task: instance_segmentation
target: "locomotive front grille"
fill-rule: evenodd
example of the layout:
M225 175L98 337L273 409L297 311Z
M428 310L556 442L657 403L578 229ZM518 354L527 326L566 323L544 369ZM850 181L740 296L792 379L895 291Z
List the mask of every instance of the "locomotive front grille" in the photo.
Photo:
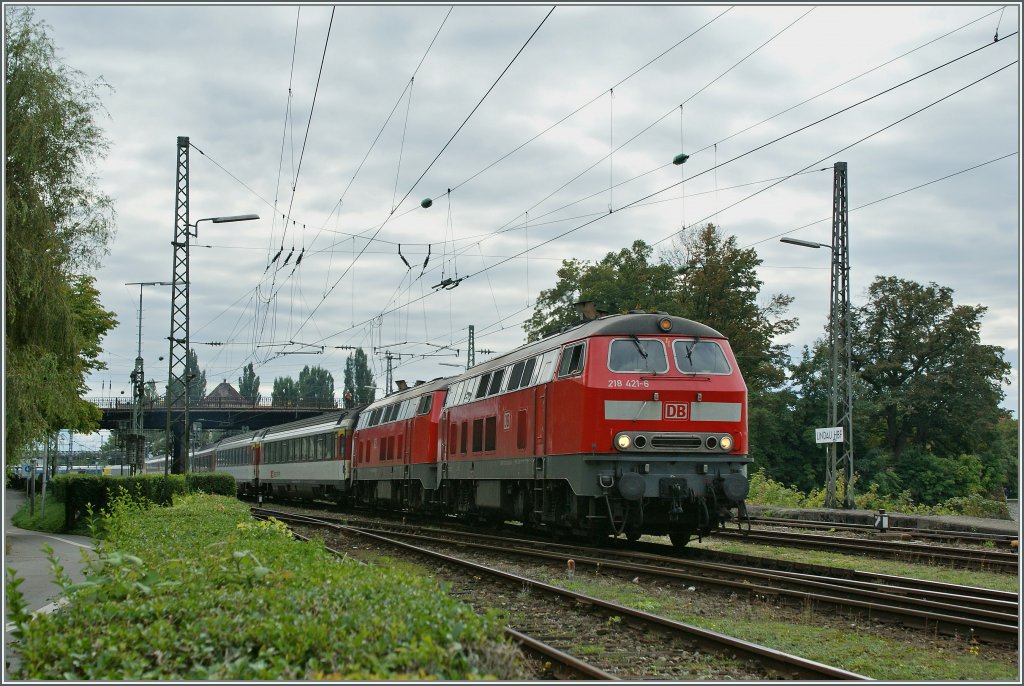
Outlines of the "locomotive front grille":
M655 435L651 437L651 449L674 450L679 450L683 449L690 450L700 449L703 444L702 438L694 435Z

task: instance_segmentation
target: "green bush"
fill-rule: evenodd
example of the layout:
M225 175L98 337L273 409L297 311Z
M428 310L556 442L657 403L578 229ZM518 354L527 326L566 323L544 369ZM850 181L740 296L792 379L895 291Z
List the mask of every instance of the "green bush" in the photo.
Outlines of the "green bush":
M236 496L236 479L231 475L226 473L200 472L186 473L186 485L188 493L203 493L214 495Z
M759 469L749 477L750 489L748 497L748 501L752 504L782 507L806 507L807 496L792 487L788 487L773 480L767 476L763 469Z
M76 528L85 516L89 506L93 512L100 512L108 509L109 505L122 488L132 497L140 498L157 505L170 505L175 494L184 494L187 488L185 475L173 475L102 476L97 475L71 474L56 477L53 481L55 499L62 501L65 507L65 525L68 530Z
M321 544L294 541L279 522L257 522L248 516L246 505L228 497L200 495L176 496L173 508L148 508L141 499L123 495L114 499L105 519L108 537L86 566L87 581L73 586L58 573L71 604L59 611L27 621L25 613L12 613L21 662L13 676L18 679L78 681L95 680L379 680L383 679L454 680L490 678L522 680L526 676L516 661L506 657L499 669L494 655L510 656L497 616L480 617L422 576L383 567L369 567L331 556ZM7 587L10 607L18 608L20 580L9 574Z

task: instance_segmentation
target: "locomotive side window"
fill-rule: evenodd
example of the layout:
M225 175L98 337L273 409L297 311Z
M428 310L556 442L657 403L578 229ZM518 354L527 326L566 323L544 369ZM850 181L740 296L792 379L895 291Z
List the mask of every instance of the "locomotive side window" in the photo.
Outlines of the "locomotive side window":
M465 420L461 424L461 454L466 454L468 447L468 424Z
M552 377L554 373L554 364L560 351L556 349L545 353L539 358L537 377L531 381L531 385L547 383Z
M609 350L609 369L614 372L626 373L631 372L641 372L664 373L668 371L668 363L664 345L660 339L641 339L633 337L628 339L618 339L612 341Z
M474 399L479 399L483 397L487 394L491 373L489 372L484 374L480 378L479 385L475 394Z
M485 421L485 438L484 451L494 451L496 448L496 416L488 416Z
M493 372L491 378L487 395L494 395L500 391L502 381L505 373L505 369L501 369Z
M419 400L416 412L417 415L422 415L429 414L432 406L432 394L426 394L419 399Z
M506 390L511 391L518 389L520 387L523 375L525 365L525 361L519 361L513 365L509 378L507 388Z
M679 339L673 342L673 350L677 368L684 373L725 374L731 373L731 368L721 347L714 341L705 341L698 339Z
M472 452L481 452L483 445L483 419L475 419L473 423Z
M583 369L585 358L586 343L583 342L564 348L561 361L558 372L559 378L580 375Z
M527 360L523 370L521 382L518 387L526 387L531 385L533 375L536 368L537 357L534 357Z

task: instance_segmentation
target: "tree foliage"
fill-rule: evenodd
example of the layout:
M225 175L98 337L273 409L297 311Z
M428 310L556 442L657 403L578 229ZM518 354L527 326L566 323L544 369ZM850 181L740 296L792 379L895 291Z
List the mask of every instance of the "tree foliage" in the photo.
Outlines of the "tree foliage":
M291 377L279 377L274 380L272 392L272 406L277 407L287 407L297 405L299 398L298 386Z
M332 375L324 368L317 366L307 366L300 372L297 385L298 399L305 405L317 405L323 407L334 406L334 380Z
M870 424L880 445L897 457L911 444L943 456L974 452L978 447L977 439L994 431L1003 394L1001 385L1011 370L1000 347L980 344L980 320L987 308L980 306L954 305L952 289L932 283L926 286L900 278L879 276L868 289L868 304L854 310L853 361L871 409Z
M778 386L785 380L785 367L790 362L785 346L775 343L778 338L792 332L797 324L797 319L783 317L794 299L788 294L773 294L764 305L758 302L763 283L758 277L757 270L762 261L752 248L740 249L735 236L724 237L712 223L699 229L688 231L666 258L681 274L675 296L674 313L705 324L724 334L728 339L749 387L756 391Z
M362 348L357 348L346 360L343 382L345 394L351 393L354 406L360 406L373 402L376 390L373 374L369 367L367 357Z
M259 398L260 378L255 373L253 363L249 363L242 371L242 375L239 379L239 392L242 397L249 402L256 403Z
M189 404L196 404L203 400L206 396L207 381L205 371L200 369L196 349L189 349L186 360L185 377L188 381ZM167 388L167 398L172 402L184 395L180 389L181 382L176 378L169 381Z
M678 246L663 259L653 260L653 248L640 239L629 248L609 253L600 261L592 264L575 259L563 260L555 287L542 291L535 304L535 311L525 326L529 341L537 340L581 320L574 304L580 301L594 301L598 309L614 314L632 310L661 311L695 320L708 325L727 336L750 388L755 391L780 385L785 378L785 366L789 361L785 347L773 341L795 329L796 319L783 317L792 301L792 296L780 294L771 296L765 305L757 303L763 283L757 278L757 267L762 263L753 249L739 249L735 236L724 237L713 224L709 224L682 237Z
M535 312L525 326L529 341L537 340L581 321L574 304L581 301L593 301L598 309L611 313L619 313L637 309L667 311L672 309L673 297L677 290L674 268L666 264L651 262L653 249L640 239L617 253L610 252L600 261L592 264L576 259L563 260L561 268L557 271L558 281L554 287L542 291L535 304Z
M5 452L9 463L29 444L60 428L86 432L96 429L100 415L98 408L82 400L86 373L104 366L99 360L99 341L116 323L113 313L102 309L92 277L84 275L85 268L97 266L113 233L112 199L98 191L89 167L107 150L107 142L95 118L102 110L98 95L102 82L90 83L60 60L43 23L35 21L31 8L9 7L5 9L5 153L4 196L5 240L4 288L5 308Z

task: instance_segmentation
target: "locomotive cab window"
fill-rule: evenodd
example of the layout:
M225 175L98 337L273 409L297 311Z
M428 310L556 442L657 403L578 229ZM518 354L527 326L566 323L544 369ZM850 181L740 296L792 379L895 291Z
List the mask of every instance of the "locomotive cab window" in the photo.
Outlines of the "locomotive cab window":
M426 394L419 399L416 415L424 415L429 413L431 409L433 396L430 394Z
M584 367L586 343L582 342L574 345L568 346L563 350L561 361L558 371L559 378L580 375Z
M680 339L673 342L673 350L677 368L684 373L725 374L731 373L731 368L721 347L714 341L706 341L698 339Z
M618 339L612 341L609 350L609 359L608 363L610 371L623 373L636 372L664 373L668 371L668 363L664 345L660 339L641 339L632 337L628 339Z

